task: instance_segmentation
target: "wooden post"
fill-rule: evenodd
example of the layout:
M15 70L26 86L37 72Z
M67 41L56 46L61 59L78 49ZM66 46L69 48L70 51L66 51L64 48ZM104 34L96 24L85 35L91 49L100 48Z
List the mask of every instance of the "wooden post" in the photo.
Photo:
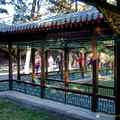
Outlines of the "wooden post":
M86 52L82 51L82 70L86 69L85 68L86 59L85 58L85 53Z
M82 56L82 72L83 70L82 74L82 78L84 78L84 74L85 66L86 59L85 58L85 54L84 50L81 52Z
M120 35L117 35L116 45L115 56L116 54L115 61L115 99L116 97L115 102L115 115L117 115L115 116L120 115L120 107L119 109L120 105ZM120 120L120 116L118 117L115 118L115 120Z
M93 52L92 60L93 68L92 66L93 70L93 84L92 82L93 86L92 99L92 111L95 112L97 107L97 98L96 94L98 91L98 64L97 53L97 49L96 42L97 44L96 36L95 32L93 32L92 37L92 54Z
M8 44L9 54L9 78L10 80L13 79L12 70L12 44L10 43Z
M2 48L2 61L4 58L4 52Z
M32 59L32 82L34 82L35 72L35 48L32 48L32 55L31 53Z
M45 53L45 57L46 65L46 75L48 75L48 49Z
M64 52L62 50L61 55L61 62L60 69L62 74L61 77L63 80L63 76L64 70L63 72L64 60L63 56L64 58Z
M45 77L45 58L44 45L44 37L42 37L41 40L41 56L40 54L41 58L41 98L45 97L44 96L44 91Z
M100 57L100 53L98 53L98 69L101 70L101 62Z
M68 49L69 48L65 47L65 57L64 55L65 59L65 82L64 80L65 84L65 88L69 87L68 86L68 83L67 82L69 78L69 72L68 74L69 70L68 72L69 64L68 60L69 62L69 56Z
M12 44L10 42L8 45L9 54L8 52L9 64L9 90L12 90L12 81L11 80L13 79L12 70Z
M20 49L17 49L17 80L20 80Z
M63 63L64 63L63 59L64 61L63 56L63 50L60 55L61 55L61 56L60 69L61 73L63 73Z

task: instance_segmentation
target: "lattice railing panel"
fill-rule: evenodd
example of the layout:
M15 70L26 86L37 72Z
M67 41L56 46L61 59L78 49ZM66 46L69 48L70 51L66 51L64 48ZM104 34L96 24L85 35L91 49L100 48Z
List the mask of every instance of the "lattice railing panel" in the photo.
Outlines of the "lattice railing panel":
M68 88L82 91L88 92L92 92L92 86L83 85L77 84L73 84L69 83L68 86Z
M34 86L30 84L26 84L26 94L28 94L36 96L40 96L40 86Z
M74 73L76 72L72 73L69 73L69 79L70 81L75 80L77 80L85 78L91 78L92 76L92 71L86 71L82 72L78 72Z
M70 104L79 106L87 108L91 108L91 103L92 97L87 95L78 94L76 93L68 92L66 96L66 104Z
M63 80L63 75L50 75L52 76L47 76L48 79L52 79L59 80Z
M102 98L98 98L97 104L98 102L98 106L97 110L103 112L110 113L111 114L115 114L115 101L113 100Z
M20 78L21 81L32 81L32 75L21 75Z
M103 76L105 75L109 75L114 73L114 70L112 69L103 69L99 71L99 74Z
M12 84L12 88L14 91L18 91L19 92L25 93L26 89L26 85L23 83L19 83L14 81Z
M2 42L0 42L0 49L6 48L7 50L8 48L8 43Z
M65 92L63 91L50 88L45 88L44 90L45 94L44 92L44 98L45 98L57 101L61 102L65 102Z
M114 89L104 88L100 88L99 86L98 91L98 93L111 96L114 96Z
M84 74L84 78L92 78L92 71L85 71Z
M50 40L46 40L45 43L45 47L78 47L82 46L80 47L92 45L92 38L88 37L84 38L78 38L64 39Z
M38 86L33 86L35 85L25 83L13 82L12 85L12 90L20 92L27 94L33 95L36 96L40 96L40 87Z
M16 48L20 49L33 48L40 48L41 43L39 42L41 41L32 41L28 42L15 42L11 45L16 46Z
M53 81L47 80L46 79L45 84L50 85L54 87L59 87L63 88L64 87L64 83L63 82Z
M82 74L84 73L80 72L82 73L69 73L69 80L76 80L81 79L83 75Z
M116 35L107 35L105 36L98 36L97 39L97 45L115 45L117 37Z
M10 90L9 89L9 81L4 81L6 82L0 82L0 91Z

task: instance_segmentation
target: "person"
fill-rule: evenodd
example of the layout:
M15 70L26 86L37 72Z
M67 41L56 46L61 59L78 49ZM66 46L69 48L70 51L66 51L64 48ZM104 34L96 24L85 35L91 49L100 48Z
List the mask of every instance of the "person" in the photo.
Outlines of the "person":
M72 53L71 60L71 68L73 68L75 57Z
M51 71L52 69L53 71L53 64L54 62L52 56L50 56L50 58L48 60L49 66Z
M61 59L59 55L58 55L56 59L56 69L57 67L60 71L60 65Z
M90 58L90 60L88 64L88 67L91 67L92 63L92 58Z
M86 59L86 67L89 68L88 64L90 63L90 58L88 56Z
M81 55L78 59L78 61L80 69L82 68L82 59Z
M37 74L40 67L40 59L39 56L36 60L35 58L35 64L36 72Z

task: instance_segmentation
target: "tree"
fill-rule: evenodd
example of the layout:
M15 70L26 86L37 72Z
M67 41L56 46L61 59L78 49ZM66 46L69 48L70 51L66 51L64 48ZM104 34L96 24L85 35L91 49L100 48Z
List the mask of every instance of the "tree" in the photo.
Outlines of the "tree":
M54 4L50 7L48 7L48 11L52 13L57 13L57 15L60 14L65 14L75 12L75 10L72 6L72 4L73 2L65 0L61 0L57 1L55 0L51 0L51 4Z
M8 11L6 9L2 8L0 8L0 13L4 13L8 14ZM0 5L6 5L6 1L5 0L1 0L0 3Z
M40 20L42 15L42 13L40 13L40 11L43 6L47 6L49 4L49 0L34 0L31 2L28 1L30 0L12 0L8 3L11 4L14 6L15 13L13 19L12 24L17 24L26 22L31 21Z
M13 5L14 7L15 12L14 15L13 19L12 24L16 24L23 23L29 21L29 15L28 14L30 10L29 9L27 6L29 5L28 0L11 0L9 4Z
M91 9L92 7L92 6L85 4L82 3L77 1L78 0L57 0L59 1L55 0L50 0L51 4L50 8L49 6L47 10L49 11L45 14L51 13L50 14L51 17L51 14L55 13L55 15L65 14L70 13L81 11L88 9Z

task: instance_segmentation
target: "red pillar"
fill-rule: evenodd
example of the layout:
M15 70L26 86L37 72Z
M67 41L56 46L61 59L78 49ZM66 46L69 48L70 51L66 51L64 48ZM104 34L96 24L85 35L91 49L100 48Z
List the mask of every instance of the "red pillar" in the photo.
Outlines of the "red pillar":
M41 58L41 98L45 97L44 96L44 91L45 77L45 57L44 44L44 37L42 37L41 40L41 56L40 54Z
M115 102L115 115L117 115L115 116L120 115L120 35L117 35L116 45L115 54L116 55L115 58L115 99L116 97ZM118 117L115 118L115 120L120 120L120 116Z
M95 113L97 106L97 98L96 93L98 93L98 63L97 52L97 48L96 43L97 45L96 35L94 31L92 34L92 54L93 52L92 60L93 68L92 66L93 70L93 83L91 84L93 84L92 99L92 111L94 111Z
M20 80L20 49L17 49L17 80Z
M35 48L32 48L32 52L31 57L32 55L32 82L34 82L35 74Z
M13 78L12 71L12 44L10 42L8 46L9 48L9 79L11 80Z
M65 47L65 57L64 55L65 59L65 82L64 80L65 84L65 88L69 87L68 86L67 82L69 78L68 79L69 76L69 72L68 74L69 70L68 71L69 67L69 61L68 63L69 59L69 56L68 49L69 48Z

